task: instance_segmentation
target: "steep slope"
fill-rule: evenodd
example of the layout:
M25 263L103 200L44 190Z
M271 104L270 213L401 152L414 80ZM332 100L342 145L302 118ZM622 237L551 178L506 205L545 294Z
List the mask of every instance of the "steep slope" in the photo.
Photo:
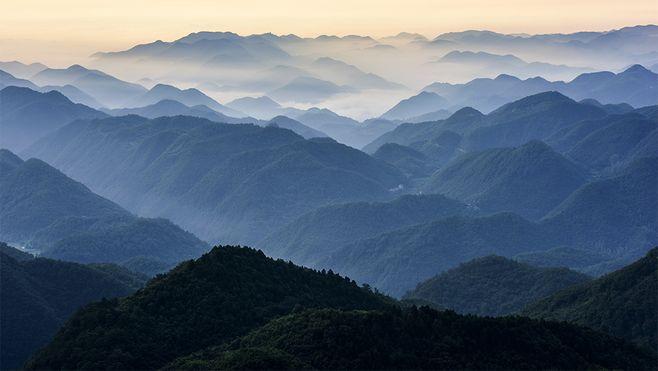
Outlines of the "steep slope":
M31 354L49 342L57 330L69 316L82 306L93 301L127 295L133 292L145 283L145 277L131 273L114 266L114 273L109 266L96 267L41 258L18 260L5 252L13 250L18 251L0 242L0 275L2 279L2 290L0 290L0 327L2 327L3 345L0 349L0 359L3 369L20 368Z
M583 186L567 198L541 221L544 226L554 231L559 245L577 247L604 254L611 254L629 259L635 259L644 254L647 247L658 244L658 216L655 211L658 207L658 194L656 190L656 180L658 176L658 157L637 160L615 176L590 183Z
M536 249L546 249L552 245L550 237L538 226L513 214L497 214L492 216L475 218L461 217L451 217L392 231L345 245L329 257L320 262L319 266L330 267L336 271L350 276L359 282L367 283L393 296L400 296L420 282L461 263L477 257L493 254L510 257L526 250L528 245Z
M658 312L658 278L658 248L654 248L644 257L630 265L591 282L560 291L549 297L528 306L521 314L537 318L566 321L600 330L656 350L658 349L658 322L656 316Z
M554 208L568 196L586 182L586 173L542 142L533 141L517 148L492 149L481 152L473 152L460 156L437 173L432 176L424 188L425 192L440 193L473 204L487 211L510 211L531 219L539 219Z
M292 260L299 264L313 266L317 265L319 261L333 253L347 243L374 236L397 229L453 215L470 215L474 213L463 204L440 195L406 195L392 201L375 203L361 202L327 206L305 214L269 236L259 244L268 254Z
M442 97L434 93L423 91L417 95L401 101L393 107L380 116L382 117L380 118L392 120L404 120L415 117L442 109L447 108L448 102Z
M28 88L10 86L0 90L0 129L3 133L0 137L0 147L16 151L21 151L45 135L76 119L84 119L106 117L107 115L101 112L80 104L74 104L62 94L54 91L46 93L40 93Z
M138 257L145 257L171 265L181 260L197 256L207 249L207 245L167 220L137 218L112 202L93 193L83 185L74 181L40 160L31 159L24 162L7 150L0 150L0 221L0 239L24 245L39 252L41 256L79 262L108 262L123 263Z
M28 367L33 369L52 368L70 368L153 369L158 368L177 358L213 345L218 345L242 335L274 318L291 312L295 309L323 307L343 309L381 309L388 305L384 298L360 288L352 281L331 273L321 273L278 260L267 258L262 252L246 248L226 246L215 248L197 260L183 263L166 275L151 280L147 286L131 297L93 304L78 312L56 336L52 343L35 355Z
M29 152L32 156L51 159L54 165L88 185L95 191L141 215L166 217L208 241L233 241L241 243L252 243L304 213L326 204L362 200L380 200L395 196L398 188L407 181L397 169L356 150L329 140L306 140L289 130L251 125L228 125L197 118L180 116L148 120L133 115L102 120L75 123L63 128L34 146Z
M8 86L12 86L29 88L35 90L39 88L30 81L25 79L16 78L11 74L0 69L0 90Z
M565 369L616 368L652 369L656 359L654 355L635 348L623 341L591 330L562 323L542 322L516 317L499 319L461 316L451 312L440 312L424 307L419 309L413 308L395 312L369 311L310 310L277 319L226 346L209 349L177 360L168 366L169 370L190 369L202 370L221 369L484 369Z
M559 290L588 281L590 277L564 268L538 268L498 256L489 256L469 261L418 284L416 288L404 295L404 299L420 299L435 303L440 307L453 310L459 313L487 316L498 316L511 314L520 310L528 304L548 296Z

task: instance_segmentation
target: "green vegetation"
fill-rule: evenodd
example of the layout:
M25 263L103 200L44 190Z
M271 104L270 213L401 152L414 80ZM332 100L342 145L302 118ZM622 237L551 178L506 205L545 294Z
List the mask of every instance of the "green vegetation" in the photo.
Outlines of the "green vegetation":
M645 257L630 265L593 281L560 291L549 297L528 306L521 314L544 319L566 321L590 327L634 342L643 346L658 350L658 248L653 248Z
M2 347L0 347L0 363L3 369L11 369L20 367L32 353L49 342L59 327L79 308L88 303L102 299L128 295L144 285L146 277L131 272L117 266L107 264L90 266L41 258L31 258L25 254L0 242L0 274L1 278L0 303L0 328L2 328ZM14 256L22 256L19 261Z
M319 272L299 267L287 262L267 258L262 252L247 248L227 246L217 247L197 260L183 263L166 275L156 277L144 288L131 297L95 303L78 312L55 337L51 344L35 355L29 365L32 369L53 368L76 369L152 369L160 367L177 358L213 345L218 345L242 335L274 318L302 308L381 309L392 305L389 299L360 288L355 282L330 272Z
M540 268L520 263L498 256L489 256L469 261L418 284L415 289L405 294L404 299L417 299L426 300L435 304L440 307L453 310L459 313L487 316L497 316L511 314L520 310L528 304L550 295L557 291L589 280L589 276L563 268Z
M303 215L280 230L271 235L259 244L270 255L290 259L299 264L315 266L325 257L333 254L343 246L354 241L372 237L401 228L456 215L475 215L476 211L459 202L440 195L406 195L392 201L375 203L361 202L327 206Z
M394 167L347 146L328 140L306 140L292 131L280 128L221 124L203 119L183 116L161 118L150 120L134 116L125 116L92 121L71 123L41 141L28 152L35 157L53 159L53 165L103 194L111 195L113 200L135 212L165 217L209 241L238 241L242 243L254 243L303 214L321 206L334 203L366 200L371 201L388 199L395 195L391 190L405 184L407 178Z
M226 346L208 349L179 359L169 365L166 369L267 369L278 368L333 369L596 369L601 368L618 369L654 369L656 356L637 349L622 341L591 330L562 323L542 322L519 317L497 318L482 318L458 315L453 312L439 312L425 307L412 309L389 311L366 311L310 310L277 319Z
M532 141L518 148L493 149L480 152L472 152L461 156L433 175L424 187L426 192L444 194L468 203L472 203L485 210L496 212L509 211L530 219L539 219L556 206L586 181L586 173L542 142Z
M132 215L114 203L93 193L85 186L71 179L46 163L36 159L23 161L8 150L0 150L0 217L2 223L0 239L27 246L40 252L41 256L85 263L123 263L138 257L149 257L169 267L182 260L198 256L209 248L205 243L166 220L139 218ZM161 272L152 269L139 271L150 274Z

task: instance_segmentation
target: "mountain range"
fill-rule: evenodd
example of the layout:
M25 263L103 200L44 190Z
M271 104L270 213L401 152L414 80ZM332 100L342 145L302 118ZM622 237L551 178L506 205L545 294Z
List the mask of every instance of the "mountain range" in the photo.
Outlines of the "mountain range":
M85 186L71 179L42 161L35 159L24 161L7 150L0 150L0 200L2 225L0 229L0 239L26 247L44 257L84 263L119 263L134 268L141 265L143 273L153 274L164 270L184 259L198 256L208 248L205 243L166 220L138 218L112 202L93 193ZM150 265L144 265L143 259L149 260Z
M291 131L280 128L221 124L198 118L182 116L166 117L150 120L133 115L99 120L73 122L31 147L27 154L33 157L46 158L67 174L82 181L96 192L141 215L167 217L204 239L211 241L236 241L242 243L256 242L272 231L304 213L326 204L359 200L378 200L396 196L396 190L407 181L404 175L392 166L351 148L327 139L306 140Z

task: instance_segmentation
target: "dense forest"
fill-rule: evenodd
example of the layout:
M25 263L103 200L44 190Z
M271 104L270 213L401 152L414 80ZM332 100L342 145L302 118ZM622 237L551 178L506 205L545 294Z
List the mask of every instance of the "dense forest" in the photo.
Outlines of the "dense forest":
M630 265L593 281L562 290L542 300L528 306L521 314L531 317L567 321L599 330L634 342L642 346L658 350L658 248L653 248L645 257Z
M103 299L129 295L144 285L147 279L145 276L131 272L119 266L108 264L85 265L42 258L36 258L0 242L0 303L0 326L3 340L0 352L0 363L3 369L13 369L21 366L33 352L48 343L59 328L73 313L85 304Z
M30 369L54 368L75 369L153 369L161 367L178 357L227 341L242 335L274 318L303 308L382 309L393 305L391 300L357 286L355 282L331 272L320 272L296 266L291 263L266 257L261 251L233 246L221 246L214 249L197 260L188 261L181 264L166 275L157 276L143 289L125 299L106 300L92 304L77 313L59 332L48 346L36 354L29 364Z
M404 310L374 311L309 310L277 319L241 338L219 348L208 349L179 359L170 364L166 369L261 369L284 368L341 369L595 369L602 368L653 369L657 360L656 355L636 349L620 340L591 330L562 323L536 321L518 317L509 317L497 319L457 315L453 312L440 312L424 307Z
M495 316L511 314L520 310L527 305L547 296L561 289L591 280L588 276L565 268L543 268L535 267L498 256L488 256L469 261L418 284L416 288L403 296L404 299L421 299L431 302L440 307L453 310L459 313L475 314L485 316Z

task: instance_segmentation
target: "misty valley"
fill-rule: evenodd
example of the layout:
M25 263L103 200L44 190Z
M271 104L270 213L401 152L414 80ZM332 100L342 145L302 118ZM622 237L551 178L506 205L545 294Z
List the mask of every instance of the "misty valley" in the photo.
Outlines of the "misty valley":
M386 37L321 35L317 37L201 31L168 41L157 40L94 54L74 65L0 61L0 370L64 370L375 369L656 369L658 365L658 25L643 25L593 32L518 34L477 31L448 32L432 38L408 32Z

